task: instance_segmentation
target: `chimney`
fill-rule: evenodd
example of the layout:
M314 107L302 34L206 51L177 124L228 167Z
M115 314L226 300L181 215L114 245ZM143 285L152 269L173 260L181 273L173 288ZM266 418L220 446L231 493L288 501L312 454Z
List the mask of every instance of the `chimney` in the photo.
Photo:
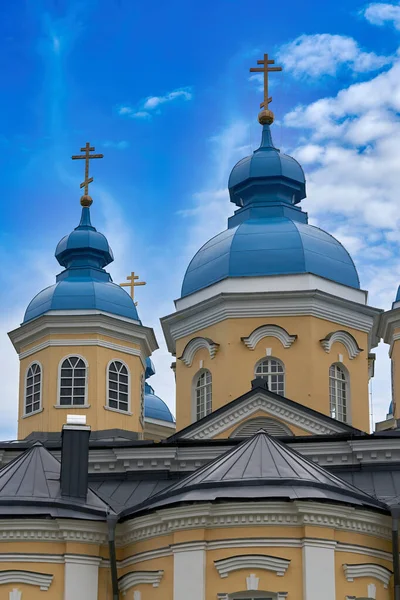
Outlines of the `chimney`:
M88 485L88 467L90 426L86 426L86 416L82 415L67 415L67 424L63 426L62 433L61 466L61 474L60 478L62 495L72 497L78 499L86 500Z

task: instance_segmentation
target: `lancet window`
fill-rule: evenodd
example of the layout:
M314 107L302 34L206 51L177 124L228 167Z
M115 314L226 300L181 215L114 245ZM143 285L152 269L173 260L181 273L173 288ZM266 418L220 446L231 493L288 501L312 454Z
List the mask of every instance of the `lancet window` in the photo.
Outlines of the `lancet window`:
M343 422L347 422L348 389L348 377L343 367L337 364L331 364L329 371L329 384L330 406L330 411L331 417Z
M40 410L41 406L42 375L42 370L39 363L35 362L29 366L26 375L25 400L25 414L27 415Z
M212 376L210 370L203 370L197 377L195 383L195 415L197 421L212 412Z
M108 369L108 406L111 408L122 411L127 412L129 411L129 373L125 364L121 361L115 360L110 363Z

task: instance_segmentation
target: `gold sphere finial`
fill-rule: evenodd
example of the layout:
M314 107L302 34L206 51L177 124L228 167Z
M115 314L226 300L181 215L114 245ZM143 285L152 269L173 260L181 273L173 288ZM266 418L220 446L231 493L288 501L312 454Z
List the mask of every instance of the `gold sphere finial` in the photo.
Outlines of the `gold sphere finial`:
M258 116L258 120L261 125L270 125L273 123L274 119L274 114L271 110L265 109L260 112Z
M80 200L80 205L81 203L82 207L90 207L93 202L92 197L86 194L82 196Z

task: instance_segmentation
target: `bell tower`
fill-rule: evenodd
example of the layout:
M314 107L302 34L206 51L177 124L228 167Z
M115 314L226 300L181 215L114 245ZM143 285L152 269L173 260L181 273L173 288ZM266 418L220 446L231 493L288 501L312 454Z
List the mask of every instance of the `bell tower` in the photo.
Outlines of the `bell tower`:
M55 257L63 269L57 276L55 284L39 292L28 305L23 322L20 327L8 334L20 358L18 438L23 439L32 432L59 432L65 420L65 409L69 414L84 415L92 430L124 429L136 432L139 439L143 437L145 378L146 360L158 346L152 329L144 326L140 321L133 298L121 287L113 282L105 267L113 261L113 253L105 236L92 225L90 211L92 200L88 193L88 186L93 180L89 175L89 159L102 158L102 154L91 154L95 149L88 143L81 150L85 153L71 158L85 160L84 194L80 201L82 208L80 224L57 244Z

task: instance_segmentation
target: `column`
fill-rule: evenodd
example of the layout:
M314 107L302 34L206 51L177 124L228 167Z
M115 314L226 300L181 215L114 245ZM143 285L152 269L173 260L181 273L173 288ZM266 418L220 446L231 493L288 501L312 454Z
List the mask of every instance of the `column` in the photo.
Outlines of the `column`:
M302 557L303 559L303 600L335 600L335 542L327 540L319 540L305 539L303 543Z
M206 580L205 574L206 558L206 545L203 541L198 543L193 543L178 545L172 547L174 559L174 591L173 600L187 600L190 596L190 600L206 600L205 590Z
M64 586L64 600L77 600L83 598L86 600L98 600L98 587L99 567L101 560L99 557L94 557L79 555L65 554L65 561Z

